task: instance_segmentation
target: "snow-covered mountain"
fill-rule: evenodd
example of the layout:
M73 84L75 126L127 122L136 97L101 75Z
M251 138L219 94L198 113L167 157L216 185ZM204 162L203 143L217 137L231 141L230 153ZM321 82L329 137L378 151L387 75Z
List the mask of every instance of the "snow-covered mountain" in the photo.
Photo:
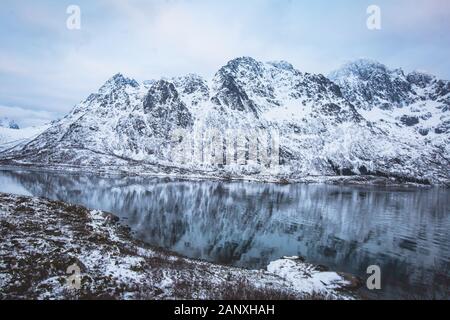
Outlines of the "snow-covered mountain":
M19 129L19 125L13 120L8 118L9 117L3 117L1 118L0 119L0 127L14 129Z
M384 65L377 62L362 59L347 64L338 70L330 74L330 78L340 86L344 96L359 109L360 113L370 120L375 121L385 121L403 126L414 127L414 131L418 132L424 136L438 134L450 133L450 82L438 79L434 76L424 72L414 71L406 75L402 69L391 70Z
M401 70L392 71L380 64L362 61L347 65L332 74L334 82L322 75L303 73L284 61L262 63L247 56L229 61L208 81L197 75L191 74L177 78L145 81L141 84L120 74L111 78L98 91L76 106L68 115L31 142L0 154L0 161L5 164L26 164L133 172L144 173L172 173L211 176L299 179L307 177L349 175L372 175L394 178L401 181L418 181L436 183L450 181L448 117L449 109L448 82L416 72L405 76ZM266 151L273 161L264 162L262 158ZM414 121L416 114L420 122Z
M14 147L18 147L19 145L23 145L31 141L50 127L50 125L44 125L40 126L36 126L24 128L20 128L0 127L0 151L6 150Z

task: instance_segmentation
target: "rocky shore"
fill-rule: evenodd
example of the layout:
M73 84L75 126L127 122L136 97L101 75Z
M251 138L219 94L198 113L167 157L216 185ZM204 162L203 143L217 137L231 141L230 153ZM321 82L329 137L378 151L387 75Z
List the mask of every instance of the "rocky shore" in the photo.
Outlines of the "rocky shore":
M247 270L188 259L147 245L134 239L129 229L120 224L118 218L112 214L62 202L0 193L0 299L211 299L352 299L357 298L353 291L358 285L358 281L352 276L326 271L322 268L306 263L295 257L281 259L273 262L264 270Z

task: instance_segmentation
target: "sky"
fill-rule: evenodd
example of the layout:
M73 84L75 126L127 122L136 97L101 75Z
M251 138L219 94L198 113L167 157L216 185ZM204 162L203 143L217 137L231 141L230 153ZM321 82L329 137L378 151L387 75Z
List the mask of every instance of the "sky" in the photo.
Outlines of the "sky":
M0 9L0 117L7 116L14 119L22 126L38 125L63 116L116 73L120 72L139 81L192 73L196 73L211 79L215 72L228 61L239 56L251 56L261 61L284 60L291 62L297 69L306 72L327 74L347 62L359 58L371 58L394 68L400 67L408 72L416 69L430 72L444 79L450 79L450 0L342 0L338 1L320 0L89 0L1 0ZM369 17L367 10L369 5L378 5L381 15L381 30L368 30L366 22ZM80 29L67 29L67 9L71 4L80 7Z

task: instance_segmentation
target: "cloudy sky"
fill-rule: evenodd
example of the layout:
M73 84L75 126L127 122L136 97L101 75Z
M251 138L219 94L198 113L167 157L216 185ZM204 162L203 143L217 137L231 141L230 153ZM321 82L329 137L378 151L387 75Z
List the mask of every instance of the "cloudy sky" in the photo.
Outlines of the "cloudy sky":
M319 0L312 1L292 0L73 0L2 0L0 6L0 115L16 119L23 126L38 124L62 116L115 73L121 72L138 80L143 80L194 72L210 78L217 69L231 59L240 56L252 56L261 60L287 60L303 71L326 74L346 62L361 57L374 59L393 67L401 67L408 71L415 69L428 71L446 79L450 79L450 0L343 0L339 1ZM381 30L367 30L367 6L377 4L381 10ZM81 30L69 30L66 26L68 5L78 5L81 10Z

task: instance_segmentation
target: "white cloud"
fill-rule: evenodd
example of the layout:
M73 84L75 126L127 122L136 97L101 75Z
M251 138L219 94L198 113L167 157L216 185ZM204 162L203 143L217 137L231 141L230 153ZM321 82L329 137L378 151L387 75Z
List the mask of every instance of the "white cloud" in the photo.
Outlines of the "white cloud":
M58 118L58 114L46 111L42 111L32 110L26 109L19 107L6 106L0 105L0 117L7 117L15 121L21 128L46 124Z
M69 31L66 27L66 6L63 2L47 1L6 1L1 7L13 10L13 15L7 10L0 12L0 35L2 39L0 54L0 104L19 106L26 109L37 109L64 114L90 93L96 90L113 74L120 72L140 80L170 76L193 72L209 77L229 60L238 56L249 55L261 60L287 60L304 72L327 73L342 62L365 56L396 66L415 67L443 73L448 71L449 42L436 40L430 31L442 26L448 26L448 0L414 1L379 1L383 16L383 31L368 33L365 22L367 5L364 1L340 4L328 1L230 0L224 1L181 0L159 1L118 0L76 1L81 8L82 19L81 30ZM7 30L16 30L13 37Z

